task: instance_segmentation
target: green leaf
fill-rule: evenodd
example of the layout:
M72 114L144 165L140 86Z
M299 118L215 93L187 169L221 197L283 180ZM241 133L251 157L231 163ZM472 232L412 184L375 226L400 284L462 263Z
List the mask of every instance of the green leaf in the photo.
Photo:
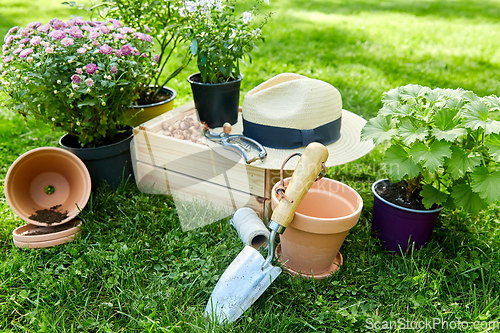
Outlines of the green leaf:
M489 149L490 155L496 163L500 162L500 135L498 134L491 134L486 138L485 142L485 146Z
M196 38L193 38L191 42L190 49L192 54L195 55L197 53L198 47L198 43Z
M427 92L426 91L425 97L432 103L438 102L439 101L443 99L443 95L441 94L439 90L431 90Z
M400 128L400 135L406 145L410 145L417 140L423 141L426 137L428 133L428 128L425 126L421 126L417 128L415 128L411 121L407 120L406 121L405 120Z
M429 169L430 172L435 172L439 167L443 166L445 156L446 157L451 157L452 152L450 151L451 143L444 141L434 141L429 148L424 143L417 143L410 148L410 153L416 163L421 162L425 168Z
M472 152L468 153L464 151L454 144L451 148L452 152L451 158L446 161L445 165L448 167L447 170L451 175L454 179L462 178L466 172L470 172L474 171L474 168L480 164L481 160L481 156L477 153Z
M450 98L450 99L446 101L446 108L448 109L442 109L445 110L452 111L454 115L455 113L456 115L456 111L460 110L463 106L464 105L464 101L462 98L456 97L454 98Z
M479 101L474 101L469 104L465 106L466 111L464 113L464 126L471 129L475 130L479 128L483 128L486 134L496 133L500 133L500 122L498 121L489 119L489 107L484 100L477 100Z
M403 99L403 100L407 100L411 98L417 99L419 97L423 97L429 90L430 92L430 88L414 84L409 84L401 88L401 90L400 94Z
M395 144L388 148L385 154L384 163L389 164L389 172L392 179L396 179L400 180L406 177L413 178L419 175L422 170L420 166L413 161L409 154L401 145Z
M436 111L434 116L435 124L436 127L444 131L456 128L460 121L460 119L457 115L456 111L455 111L445 108Z
M471 186L465 184L454 185L451 191L451 196L455 201L455 205L458 207L463 207L468 213L475 214L487 207L486 203L482 200L478 193L473 192Z
M479 167L471 174L472 180L471 186L473 191L479 193L479 196L483 199L489 204L490 204L496 201L500 198L500 171L496 171L492 173L485 167Z
M492 109L495 109L500 110L500 98L494 95L493 95L483 98L486 100L489 102L490 102Z
M87 105L92 106L94 106L96 104L96 100L92 98L88 97L84 99L85 100L77 104L79 108L80 108Z
M467 130L463 128L456 128L448 130L442 130L438 128L434 128L431 130L431 134L435 136L437 140L443 140L451 142L454 142L457 138L461 136L465 136L467 134Z
M406 117L410 115L411 115L412 110L410 106L411 105L401 105L397 103L388 103L383 106L379 111L379 115L389 116L394 117Z
M422 191L421 189L420 194L422 197L422 204L423 202L425 208L429 209L430 208L435 204L440 205L444 203L448 198L448 194L440 191L433 186L428 184L422 186Z
M365 140L373 139L374 143L378 144L391 139L395 135L397 134L397 130L394 128L395 124L395 120L393 120L389 117L380 115L374 118L373 118L363 127L361 135L362 139Z
M389 90L389 91L384 93L382 98L382 102L385 103L394 103L394 102L398 103L402 102L402 100L400 94L401 88L398 88L400 87Z

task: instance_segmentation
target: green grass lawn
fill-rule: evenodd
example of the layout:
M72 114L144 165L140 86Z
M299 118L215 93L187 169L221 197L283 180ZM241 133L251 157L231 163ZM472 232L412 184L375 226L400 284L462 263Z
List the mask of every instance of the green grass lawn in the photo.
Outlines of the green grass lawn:
M226 327L219 327L204 321L203 310L217 280L243 247L234 229L225 220L188 232L182 232L171 196L142 194L134 184L125 184L114 194L104 188L94 193L80 216L84 223L83 233L73 243L41 250L18 249L13 246L11 231L24 223L11 212L3 194L3 180L11 163L22 153L39 146L56 146L60 134L29 120L27 127L21 117L4 108L0 110L0 331L25 332L335 332L370 331L370 323L401 320L406 324L436 319L449 322L431 329L427 326L412 331L459 332L449 323L470 322L472 331L489 331L472 327L473 322L500 321L500 221L498 204L472 218L459 211L442 211L430 244L412 255L397 256L386 253L370 233L373 198L370 188L373 181L385 177L380 150L350 164L329 169L328 176L354 187L363 197L364 207L360 221L350 232L341 249L345 262L338 273L322 281L306 281L282 274L240 320ZM500 38L500 3L496 1L436 0L377 1L373 0L270 0L273 16L265 30L266 40L253 55L253 64L243 68L242 94L278 73L293 72L324 80L336 86L342 94L344 107L366 117L372 117L381 105L382 92L410 82L434 87L471 89L479 95L500 94ZM1 0L0 5L0 33L2 37L12 25L24 25L32 21L47 21L54 16L64 19L73 14L88 14L59 4L58 0L31 1ZM169 83L178 93L177 106L192 99L186 77L196 69L193 61L187 70Z

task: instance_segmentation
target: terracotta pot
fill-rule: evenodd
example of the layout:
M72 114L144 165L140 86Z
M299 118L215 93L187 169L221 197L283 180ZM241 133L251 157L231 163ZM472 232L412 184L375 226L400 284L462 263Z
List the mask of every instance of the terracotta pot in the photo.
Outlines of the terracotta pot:
M127 122L128 125L135 127L140 125L160 115L173 109L174 104L174 100L177 94L175 90L168 87L164 87L160 90L163 92L171 93L171 97L169 99L162 101L156 103L148 104L135 105L125 113L126 118L130 118L142 109L144 110L139 113L132 119Z
M372 230L382 242L382 244L387 251L395 252L399 254L404 253L414 244L414 249L419 249L425 246L431 238L434 227L439 214L443 207L431 210L419 210L411 209L399 206L388 201L383 198L375 191L379 185L390 182L387 178L373 183L372 187L372 191L374 195L374 201L372 223Z
M77 219L74 219L70 221L61 225L45 227L46 226L37 226L32 224L28 224L21 226L17 228L12 232L13 240L20 242L27 243L32 243L48 241L53 240L64 237L67 237L79 232L82 224L81 220Z
M342 183L331 179L323 178L314 183L299 206L290 225L280 237L281 243L281 260L287 268L293 273L316 278L323 278L338 270L342 260L339 250L349 230L358 222L363 205L362 199L356 191ZM277 183L272 189L272 209L276 207L279 201L276 193ZM286 178L285 187L288 183L290 178Z
M23 242L13 239L13 242L16 247L33 248L41 248L50 247L63 244L72 241L75 237L80 231L77 231L77 232L68 236L63 237L55 239L47 240L48 241L30 242Z
M17 158L8 170L4 185L6 199L13 212L28 223L41 226L48 226L49 224L33 220L29 217L39 210L49 209L52 207L60 205L57 211L62 212L67 212L67 218L49 225L55 226L69 221L79 214L79 210L84 208L90 196L91 188L91 181L89 173L83 162L77 156L61 148L49 147L43 147L29 151Z

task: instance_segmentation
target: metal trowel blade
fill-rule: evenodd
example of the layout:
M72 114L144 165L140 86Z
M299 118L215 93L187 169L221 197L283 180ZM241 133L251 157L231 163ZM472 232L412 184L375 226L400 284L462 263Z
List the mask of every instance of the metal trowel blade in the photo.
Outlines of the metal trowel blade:
M232 262L220 278L212 293L205 310L204 316L212 321L221 323L232 322L238 319L244 311L250 307L264 292L269 286L279 275L282 271L280 267L276 267L269 265L264 269L262 269L265 260L261 254L251 246L246 246Z

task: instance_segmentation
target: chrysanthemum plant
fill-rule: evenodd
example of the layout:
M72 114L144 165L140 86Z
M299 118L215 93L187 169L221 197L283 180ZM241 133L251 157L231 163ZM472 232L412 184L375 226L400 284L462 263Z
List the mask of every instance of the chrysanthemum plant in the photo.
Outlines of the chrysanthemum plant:
M112 142L117 134L125 130L125 111L139 97L138 93L144 86L158 65L151 53L153 41L151 36L132 28L124 26L117 20L110 20L106 22L86 21L79 17L65 22L54 18L46 24L35 22L21 28L15 27L9 30L4 40L3 53L3 61L0 80L6 99L2 102L25 117L32 117L79 138L80 146L93 147Z
M97 1L93 1L89 9L94 13L96 13L105 19L113 18L119 19L127 25L138 30L145 30L153 37L158 54L156 59L159 65L156 72L147 80L147 84L141 92L141 98L142 102L154 102L158 93L162 87L167 85L169 81L178 75L188 64L191 58L189 52L184 52L178 46L184 42L184 37L181 32L186 22L187 18L180 15L182 8L184 8L184 0L171 0L167 1L149 0L101 0ZM174 69L168 66L175 58L179 58L175 60L180 65ZM154 89L149 89L149 85L155 87Z
M500 109L500 100L497 96L479 97L472 92L459 89L433 89L417 85L408 85L390 90L383 95L383 106L376 117L371 119L362 130L362 139L373 139L375 144L383 144L386 150L384 162L388 164L392 180L406 180L408 184L408 198L419 190L426 208L439 205L452 209L462 207L465 212L474 214L500 199L500 172L497 167L500 160L500 122L496 120Z
M190 41L190 51L197 61L197 65L204 83L219 83L231 81L240 77L240 62L245 63L244 59L246 56L251 63L250 52L256 48L255 41L264 40L261 29L266 24L270 14L265 15L261 20L257 20L257 4L264 2L269 4L269 0L259 1L248 11L238 14L234 7L234 1L216 0L204 0L200 1L186 1L186 5L181 11L181 15L187 17L185 32L185 38Z

